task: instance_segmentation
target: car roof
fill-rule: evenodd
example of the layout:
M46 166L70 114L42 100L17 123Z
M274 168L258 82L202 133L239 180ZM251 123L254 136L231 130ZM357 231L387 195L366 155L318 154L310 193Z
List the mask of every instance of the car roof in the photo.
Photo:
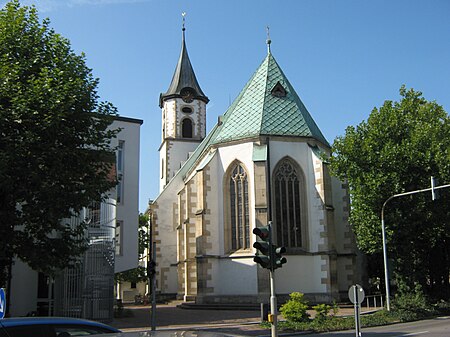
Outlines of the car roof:
M35 325L47 324L58 325L62 324L67 325L86 325L100 327L108 329L112 331L121 332L117 329L102 323L97 322L84 319L73 318L61 317L17 317L15 318L6 318L0 320L0 324L5 327Z

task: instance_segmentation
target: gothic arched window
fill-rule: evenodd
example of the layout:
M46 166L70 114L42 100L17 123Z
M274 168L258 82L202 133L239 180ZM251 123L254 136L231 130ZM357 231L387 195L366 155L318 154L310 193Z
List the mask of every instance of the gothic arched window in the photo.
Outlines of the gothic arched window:
M230 247L232 251L240 249L246 249L250 248L249 219L248 177L245 170L241 164L236 164L232 169L228 178L229 190L229 208L230 230L228 231L230 236Z
M275 222L277 245L293 248L305 248L306 225L305 188L305 180L304 175L300 167L291 159L285 158L279 162L274 171L273 181L274 189L275 216L274 218Z
M182 120L182 137L185 138L192 138L193 136L193 124L191 120L192 119L186 118Z

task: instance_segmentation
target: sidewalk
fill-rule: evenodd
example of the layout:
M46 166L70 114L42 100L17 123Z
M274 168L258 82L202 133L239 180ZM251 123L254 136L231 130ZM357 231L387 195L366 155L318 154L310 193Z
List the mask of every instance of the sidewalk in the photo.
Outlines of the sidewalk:
M212 310L182 309L175 307L182 302L175 301L168 304L161 304L157 305L156 316L156 322L157 330L177 329L182 330L219 330L222 332L251 336L257 336L270 334L270 330L264 329L260 327L261 318L260 311L254 310ZM150 306L138 305L125 305L124 310L125 314L129 313L131 317L115 318L111 325L123 331L139 331L151 329L151 310ZM340 316L354 315L354 308L340 308L338 314ZM373 309L361 308L362 313L375 310ZM313 316L315 312L312 310L308 312ZM283 319L280 315L278 319Z

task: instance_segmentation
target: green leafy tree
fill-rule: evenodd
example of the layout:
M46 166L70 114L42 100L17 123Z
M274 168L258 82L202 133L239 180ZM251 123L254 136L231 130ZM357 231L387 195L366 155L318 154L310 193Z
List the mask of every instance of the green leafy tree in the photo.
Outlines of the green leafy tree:
M90 205L94 201L100 201L106 192L117 183L112 172L115 154L109 143L118 131L108 129L116 113L116 109L109 103L99 102L97 92L98 79L94 78L91 70L86 66L84 55L76 55L71 48L69 41L50 28L48 19L41 22L34 7L22 7L18 1L10 1L0 11L0 191L0 286L6 286L10 262L17 257L34 269L50 274L56 270L65 267L86 248L86 243L83 234L85 223L76 228L69 228L63 220L79 214L79 210Z
M400 90L401 100L397 102L387 101L379 108L374 108L368 119L357 126L348 126L344 136L336 138L332 147L331 167L333 173L343 180L348 181L351 198L351 213L350 218L360 249L369 255L381 257L380 253L382 249L380 214L382 206L386 199L395 194L422 189L430 187L430 176L438 177L441 183L450 183L450 118L441 106L422 97L422 93L402 86ZM440 189L440 199L431 201L431 193L422 193L394 199L388 203L385 213L387 232L388 255L392 262L395 277L400 290L407 291L414 289L417 283L429 291L433 290L437 293L449 294L450 241L450 217L449 190ZM375 271L381 262L378 257L378 266L373 266Z

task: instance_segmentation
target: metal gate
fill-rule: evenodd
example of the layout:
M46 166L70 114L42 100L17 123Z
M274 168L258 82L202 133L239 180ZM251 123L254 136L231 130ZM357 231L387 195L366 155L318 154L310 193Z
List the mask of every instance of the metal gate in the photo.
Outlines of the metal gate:
M115 214L116 208L115 200L108 198L105 202L93 204L90 208L83 210L81 217L70 219L70 226L77 226L83 218L89 223L85 234L88 238L89 246L87 250L80 259L78 264L68 267L59 275L55 279L55 316L84 318L99 321L109 321L113 320L114 288L114 256L115 252L114 245Z

